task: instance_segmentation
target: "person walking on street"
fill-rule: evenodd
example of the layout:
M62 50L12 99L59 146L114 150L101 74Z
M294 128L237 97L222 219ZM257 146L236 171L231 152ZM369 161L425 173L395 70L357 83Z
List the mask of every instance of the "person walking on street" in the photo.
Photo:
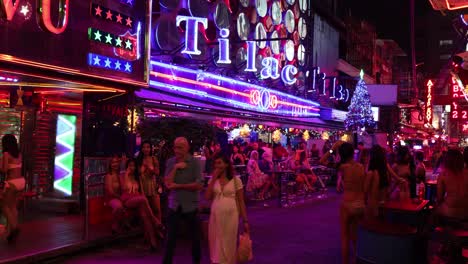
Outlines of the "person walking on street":
M189 231L192 236L192 259L193 263L200 263L201 259L201 231L198 216L199 196L203 180L201 174L200 164L189 153L190 148L187 139L183 137L175 138L174 147L175 156L167 161L166 168L165 184L170 192L168 199L169 204L168 235L168 239L166 249L163 260L163 264L169 264L173 263L173 256L176 245L178 232L178 224L180 220L186 221L188 225Z
M215 170L212 178L205 193L206 200L212 200L211 211L209 222L209 240L211 263L216 264L235 264L237 260L237 244L239 217L242 217L244 232L249 234L249 227L244 199L243 186L240 178L234 176L234 171L231 160L221 154L214 157L214 164Z

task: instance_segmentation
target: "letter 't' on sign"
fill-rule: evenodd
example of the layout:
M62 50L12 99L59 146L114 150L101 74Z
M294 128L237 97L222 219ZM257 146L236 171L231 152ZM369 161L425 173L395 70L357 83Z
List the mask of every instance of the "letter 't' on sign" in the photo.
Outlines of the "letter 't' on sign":
M5 18L9 21L11 21L13 18L19 5L20 0L16 0L15 2L12 0L0 0L1 5L0 6L0 18Z
M182 53L192 55L200 55L201 51L198 48L198 33L199 35L198 27L199 23L203 25L204 29L208 29L208 19L204 18L185 16L177 16L176 21L176 26L180 26L181 23L185 21L186 22L185 41L185 48L180 52Z

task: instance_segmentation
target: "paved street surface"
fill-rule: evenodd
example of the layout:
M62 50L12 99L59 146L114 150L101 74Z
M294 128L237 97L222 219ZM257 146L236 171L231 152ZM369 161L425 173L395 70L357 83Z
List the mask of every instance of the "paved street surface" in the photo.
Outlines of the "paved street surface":
M280 209L276 207L260 208L251 208L249 212L252 232L254 259L251 263L260 264L270 264L274 263L289 264L316 263L340 263L338 207L340 197L334 194L330 194L327 198L312 201L293 207ZM104 264L111 263L161 263L162 253L151 253L145 250L140 240L130 240L111 245L106 248L101 248L60 259L57 263L85 264L94 263ZM180 241L176 250L175 264L191 264L189 241ZM202 263L210 263L206 242Z

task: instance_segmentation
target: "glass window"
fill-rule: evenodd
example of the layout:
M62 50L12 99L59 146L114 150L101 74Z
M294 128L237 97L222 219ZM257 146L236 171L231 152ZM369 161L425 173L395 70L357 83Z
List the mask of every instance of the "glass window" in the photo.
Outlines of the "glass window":
M439 46L444 46L453 45L453 40L440 40L439 42Z

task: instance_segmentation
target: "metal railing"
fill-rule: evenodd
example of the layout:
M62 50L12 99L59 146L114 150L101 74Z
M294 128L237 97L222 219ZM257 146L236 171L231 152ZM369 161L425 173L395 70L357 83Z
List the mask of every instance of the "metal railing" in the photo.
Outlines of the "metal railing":
M84 205L84 212L83 229L84 227L83 237L84 241L89 239L89 228L90 221L89 200L95 197L104 197L104 179L108 169L109 162L109 158L103 157L85 157L84 162L84 194L85 198Z

